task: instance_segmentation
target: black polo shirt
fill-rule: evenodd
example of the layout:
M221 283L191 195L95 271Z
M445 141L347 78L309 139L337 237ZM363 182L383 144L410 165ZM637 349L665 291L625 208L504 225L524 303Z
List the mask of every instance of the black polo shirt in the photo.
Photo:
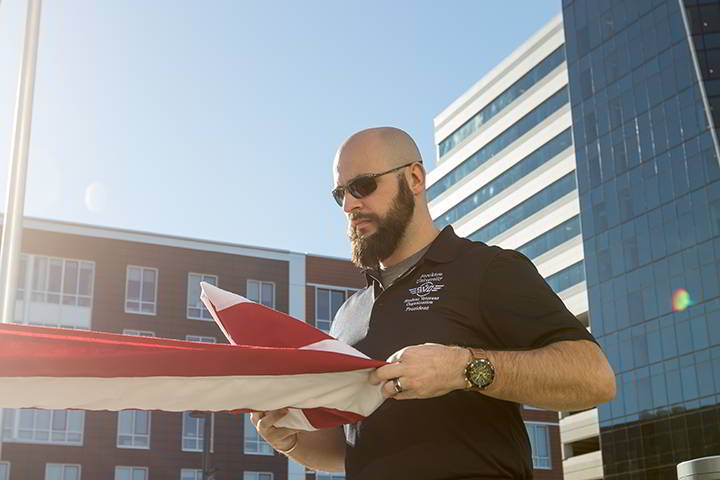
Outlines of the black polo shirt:
M331 334L375 359L384 360L403 347L429 342L450 345L472 346L490 350L521 350L534 349L562 340L594 339L554 293L527 258L518 252L459 238L448 225L438 236L418 263L384 291L376 272L366 271L368 286L348 299L338 312L332 325ZM371 415L363 421L345 428L347 444L346 473L348 480L412 479L417 480L500 478L532 478L531 448L518 404L492 398L477 392L456 390L440 397L418 400L387 400Z

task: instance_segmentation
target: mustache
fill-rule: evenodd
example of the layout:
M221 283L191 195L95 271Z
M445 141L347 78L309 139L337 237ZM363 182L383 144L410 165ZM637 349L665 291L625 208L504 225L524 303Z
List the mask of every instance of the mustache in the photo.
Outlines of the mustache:
M369 213L352 213L348 215L348 217L349 221L364 220L372 220L377 221L379 220L379 216L375 214Z

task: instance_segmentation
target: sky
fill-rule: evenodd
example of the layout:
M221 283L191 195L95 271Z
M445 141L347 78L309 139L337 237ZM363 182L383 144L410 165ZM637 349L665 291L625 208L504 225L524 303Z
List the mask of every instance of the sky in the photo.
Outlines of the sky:
M432 119L561 11L561 0L526 0L518 2L404 0L392 1L271 0L203 1L175 0L45 0L42 12L25 207L26 216L349 258L345 216L331 198L333 154L354 131L386 124L404 129L416 140L429 170L436 164ZM26 0L0 0L0 211L5 211L12 132L26 16Z

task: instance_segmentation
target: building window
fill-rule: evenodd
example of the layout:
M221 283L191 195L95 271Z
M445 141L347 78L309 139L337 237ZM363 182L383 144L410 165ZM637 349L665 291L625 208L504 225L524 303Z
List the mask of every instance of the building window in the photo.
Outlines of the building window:
M46 465L45 476L45 480L80 480L80 465L60 464L47 463Z
M549 426L540 424L526 423L526 426L532 449L532 454L533 468L538 469L551 469L551 452L549 432Z
M246 413L244 416L244 454L263 455L274 455L273 449L258 433L250 419L250 415Z
M206 282L214 286L218 286L218 277L214 275L201 274L195 273L188 273L188 280L187 303L187 319L213 320L211 315L200 299L201 291L200 282Z
M150 440L151 413L147 411L137 410L124 410L118 412L117 445L118 448L130 448L149 449L150 445L149 438Z
M155 337L155 333L151 331L140 330L130 329L123 329L123 334L126 335L134 336L151 337Z
M191 412L183 412L182 451L194 451L199 452L203 451L205 418L204 413L200 413L198 417L194 416ZM212 432L213 425L214 415L211 415L211 431ZM211 433L210 448L212 451L212 433Z
M556 92L542 103L511 126L495 137L444 176L439 178L426 192L427 200L431 201L471 174L478 168L545 120L552 114L560 109L569 102L569 97L567 85Z
M326 288L316 287L316 304L315 327L328 333L333 320L340 307L356 290L340 288Z
M125 308L125 312L152 315L156 315L157 286L158 270L154 268L135 266L128 266L127 270Z
M67 445L82 445L83 441L84 417L84 411L74 410L46 410L24 409L3 409L3 440L7 442L56 444Z
M1 464L0 462L0 480L9 480L9 478L10 464L6 462L2 462Z
M203 480L203 474L202 470L198 469L181 469L181 480Z
M275 308L275 286L273 282L267 282L255 280L247 280L247 298L252 301L266 306L271 308Z
M114 480L148 480L148 467L120 466L116 466L115 471Z
M23 254L20 258L16 299L20 302L15 311L14 323L86 329L90 329L90 323L95 266L94 262Z
M438 144L438 153L441 158L476 131L515 100L529 90L558 66L565 62L565 49L563 44L536 65L513 84L492 100L472 117Z
M273 480L273 473L269 472L257 472L245 471L243 475L243 480Z
M437 228L441 229L457 221L474 211L518 182L523 179L530 178L538 169L552 160L560 153L567 150L572 144L571 127L564 131L525 157L513 166L463 199L454 206L439 216L435 218L434 222Z
M306 480L306 472L312 470L309 470L303 465L295 461L290 457L288 457L288 480Z
M186 335L186 341L198 342L205 343L215 343L217 342L215 337L206 336L192 335Z
M24 299L27 287L31 289L30 299L34 302L90 307L92 302L95 262L31 255L22 255L18 283L18 299Z
M124 410L118 412L117 434L117 448L127 448L150 449L150 435L151 415L149 411L133 410ZM123 334L132 336L153 337L155 336L154 332L141 330L128 329L124 329Z

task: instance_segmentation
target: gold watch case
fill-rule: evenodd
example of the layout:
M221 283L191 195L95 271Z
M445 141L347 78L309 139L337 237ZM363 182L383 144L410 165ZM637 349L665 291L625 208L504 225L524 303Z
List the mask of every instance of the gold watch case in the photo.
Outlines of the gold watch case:
M483 358L473 358L468 364L465 371L465 376L468 383L472 385L472 388L486 389L493 381L495 376L494 368L490 360Z

